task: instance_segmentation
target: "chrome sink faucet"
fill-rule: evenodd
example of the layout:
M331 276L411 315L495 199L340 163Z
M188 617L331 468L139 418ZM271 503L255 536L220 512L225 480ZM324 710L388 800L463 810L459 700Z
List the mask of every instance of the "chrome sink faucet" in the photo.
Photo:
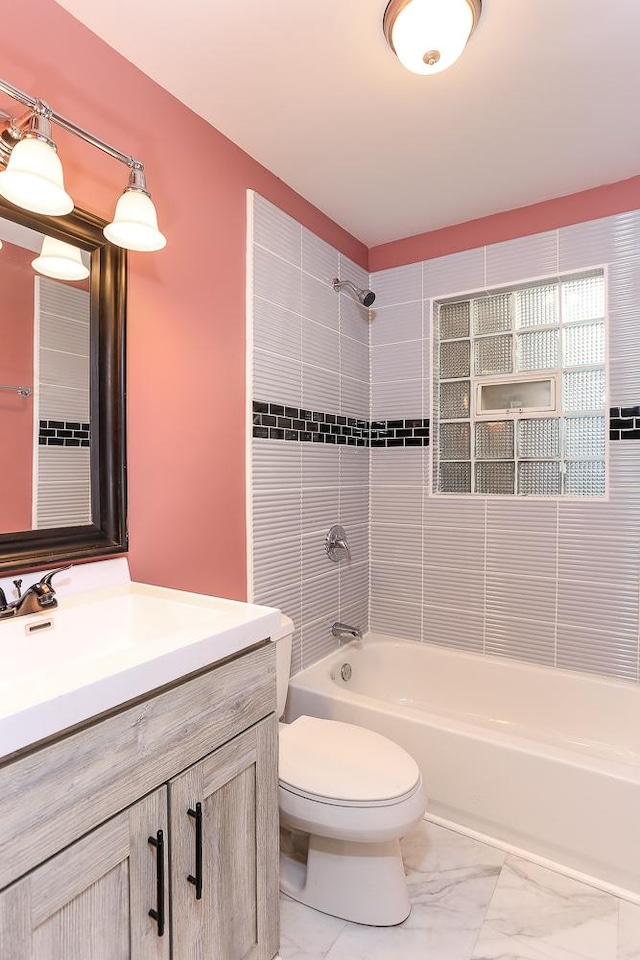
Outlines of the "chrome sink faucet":
M52 583L53 578L58 574L69 569L71 565L46 573L40 580L32 585L14 601L7 602L5 592L0 587L0 620L18 616L24 616L35 613L49 611L57 606L57 599ZM18 591L21 581L15 581Z

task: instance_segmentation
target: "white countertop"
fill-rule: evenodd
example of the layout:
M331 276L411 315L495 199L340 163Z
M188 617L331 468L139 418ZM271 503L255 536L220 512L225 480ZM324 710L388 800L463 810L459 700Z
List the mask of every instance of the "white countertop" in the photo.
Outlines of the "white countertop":
M59 605L49 614L42 613L0 621L0 760L12 753L225 658L271 636L280 627L280 612L276 609L127 581L73 595L58 594Z

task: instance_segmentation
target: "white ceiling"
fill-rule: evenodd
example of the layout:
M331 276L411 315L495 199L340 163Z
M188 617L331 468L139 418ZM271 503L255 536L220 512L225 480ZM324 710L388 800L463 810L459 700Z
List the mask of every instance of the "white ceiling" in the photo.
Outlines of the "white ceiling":
M449 70L431 77L414 76L402 68L384 41L381 23L387 0L132 0L58 0L67 10L288 184L369 246L636 175L640 167L640 126L637 103L640 86L640 0L484 0L481 22L461 59Z

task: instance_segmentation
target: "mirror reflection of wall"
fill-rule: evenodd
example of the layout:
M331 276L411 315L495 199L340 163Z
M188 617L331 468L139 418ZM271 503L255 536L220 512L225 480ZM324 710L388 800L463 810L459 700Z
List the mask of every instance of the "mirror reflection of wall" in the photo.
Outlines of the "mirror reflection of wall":
M32 480L34 436L34 412L33 397L21 395L11 387L25 386L33 387L34 337L34 285L31 261L34 255L32 251L4 240L0 255L0 385L7 388L0 390L0 441L3 447L2 468L0 472L0 532L13 532L30 529L32 525Z
M22 226L0 218L0 386L0 433L5 451L0 478L0 533L11 532L91 523L89 389L90 294L88 281L69 282L46 278L35 272L31 262L42 252L43 235ZM32 391L28 396L18 391L25 387ZM89 255L82 251L87 264Z

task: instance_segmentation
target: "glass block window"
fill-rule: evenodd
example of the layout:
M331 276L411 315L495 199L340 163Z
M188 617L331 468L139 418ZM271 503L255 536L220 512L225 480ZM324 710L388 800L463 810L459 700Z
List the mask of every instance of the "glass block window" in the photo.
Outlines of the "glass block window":
M606 398L607 394L605 281L602 269L511 289L485 293L434 304L434 402L433 487L435 493L535 497L604 497L606 488Z

